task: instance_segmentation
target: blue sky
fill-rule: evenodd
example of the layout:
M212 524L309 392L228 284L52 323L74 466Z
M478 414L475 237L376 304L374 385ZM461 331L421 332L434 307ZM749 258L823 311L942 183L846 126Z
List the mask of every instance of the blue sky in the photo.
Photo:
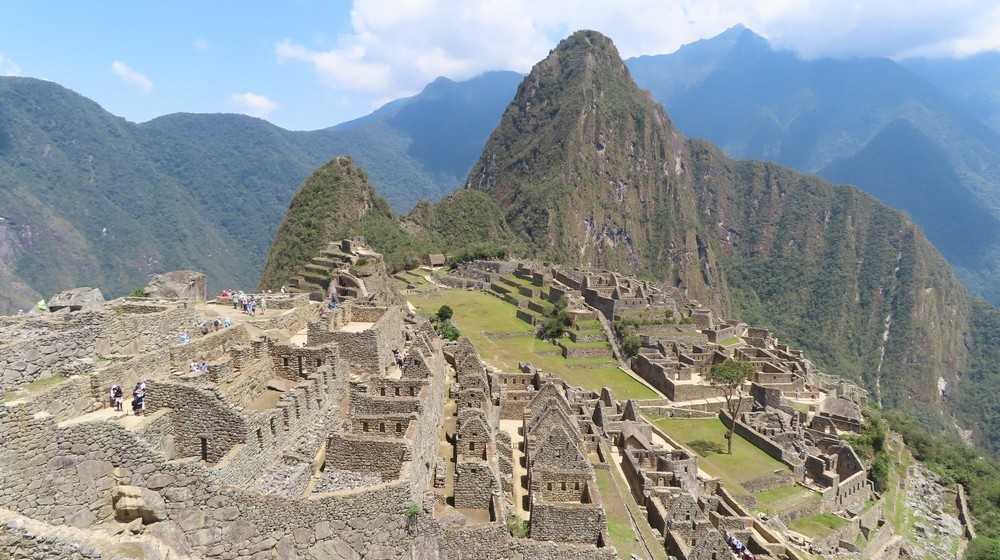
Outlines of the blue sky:
M624 57L672 52L683 44L715 35L740 22L768 38L776 47L789 48L808 58L827 56L962 56L1000 48L1000 6L996 1L966 0L617 0L381 0L331 1L303 0L223 2L217 1L153 3L116 1L65 2L39 1L5 3L0 9L0 75L19 75L52 80L94 100L113 113L139 123L172 112L240 112L259 116L285 128L300 130L323 128L364 115L389 100L415 93L439 75L461 81L488 70L505 69L526 72L566 35L579 28L595 29L612 37Z

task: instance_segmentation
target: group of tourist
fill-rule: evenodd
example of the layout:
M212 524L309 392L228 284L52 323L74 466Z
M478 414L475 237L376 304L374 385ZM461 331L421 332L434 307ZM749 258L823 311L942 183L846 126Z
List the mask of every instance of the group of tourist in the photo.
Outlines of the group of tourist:
M133 391L132 408L133 414L137 416L143 415L144 401L144 395L146 387L145 381L139 381L136 385ZM109 392L109 400L110 407L117 411L123 411L123 391L121 387L117 385L113 385Z
M201 357L200 363L194 358L192 358L189 367L189 372L193 373L196 372L207 372L208 368L208 364L204 357Z
M258 308L263 315L266 311L266 300L264 293L254 293L248 294L242 291L224 290L221 294L222 298L230 297L234 310L239 310L243 313L254 317Z
M732 535L727 530L726 537L726 542L740 559L745 560L755 560L756 558L754 554L750 552L740 540L740 539Z

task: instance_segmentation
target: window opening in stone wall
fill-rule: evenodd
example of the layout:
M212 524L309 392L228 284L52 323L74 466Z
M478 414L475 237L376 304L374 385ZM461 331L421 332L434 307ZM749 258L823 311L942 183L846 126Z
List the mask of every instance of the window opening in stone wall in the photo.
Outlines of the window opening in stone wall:
M547 490L551 491L552 489L552 483L550 482L551 483L547 483Z
M385 387L381 387L380 390L380 396L385 396L386 392L386 388Z
M410 396L415 396L416 392L416 391L415 387L412 386L409 388Z
M400 422L396 422L395 426L395 430L397 433L401 433L402 431L402 425Z
M475 442L470 442L469 445L469 450L471 451L475 451Z
M580 484L579 482L575 482L574 487L575 490L579 490L580 488Z
M369 430L369 424L367 421L363 421L365 422L362 422L362 428L363 432L368 432Z
M565 481L561 483L561 490L565 491L567 488L566 482Z
M380 432L384 433L385 431L385 426L384 422L380 422L379 424L379 428Z
M322 366L322 359L318 358L316 360L316 367L318 367Z
M263 450L264 446L263 440L262 429L258 428L256 431L257 438L258 442L258 446L260 450Z
M395 387L395 396L400 396L400 387Z
M286 355L286 357L283 357L283 365L284 367L288 367L289 365L289 359Z
M304 372L303 363L303 357L299 355L298 360L298 372L300 377L304 377L303 370Z
M289 427L289 411L287 408L283 408L285 409L282 409L283 426L286 431Z
M208 458L208 451L207 438L203 437L200 437L201 449L201 460L207 462Z
M270 429L273 437L276 437L276 426L274 417L272 416L270 419Z

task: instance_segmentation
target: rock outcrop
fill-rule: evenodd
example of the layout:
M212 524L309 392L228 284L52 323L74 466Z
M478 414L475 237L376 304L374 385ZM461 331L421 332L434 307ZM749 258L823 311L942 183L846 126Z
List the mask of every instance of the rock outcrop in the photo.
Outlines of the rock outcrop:
M207 294L207 276L199 272L184 270L152 275L148 285L144 288L145 296L155 298L186 298L198 301L205 301Z
M48 301L48 309L53 312L68 308L70 311L89 310L94 310L99 309L103 306L105 299L99 288L79 287L57 293Z

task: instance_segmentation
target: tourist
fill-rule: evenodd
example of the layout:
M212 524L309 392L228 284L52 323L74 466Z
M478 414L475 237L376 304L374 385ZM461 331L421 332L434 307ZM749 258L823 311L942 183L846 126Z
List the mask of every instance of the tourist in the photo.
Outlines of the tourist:
M187 333L185 332L181 332L179 336L179 341L181 344L185 344L189 342L189 337Z
M266 307L265 298L262 296L258 298L258 305L262 314L266 314Z
M116 393L118 389L118 385L112 385L109 392L109 406L113 408L115 404Z
M120 412L123 408L123 391L121 387L116 385L114 389L114 404L115 410Z
M136 389L133 392L133 398L132 405L133 413L136 417L142 415L143 410L144 398L144 392L138 389L138 385Z
M217 332L222 326L222 322L219 318L215 318L213 322L214 330Z
M198 370L198 365L195 359L193 357L189 365L189 372L194 372Z
M229 317L226 317L224 320L224 327L227 328L231 327L232 323Z

